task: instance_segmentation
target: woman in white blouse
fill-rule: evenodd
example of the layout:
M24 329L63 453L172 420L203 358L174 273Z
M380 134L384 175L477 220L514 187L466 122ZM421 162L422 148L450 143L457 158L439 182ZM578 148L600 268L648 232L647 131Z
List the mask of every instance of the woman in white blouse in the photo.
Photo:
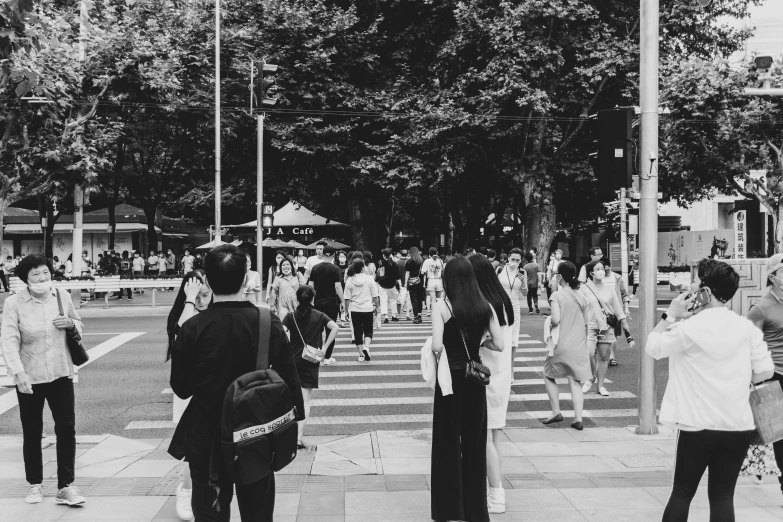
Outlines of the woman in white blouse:
M57 452L57 470L58 492L56 498L58 504L81 505L86 501L73 483L75 479L75 402L73 382L75 371L66 340L66 330L75 329L81 334L82 324L68 293L53 288L51 277L52 270L47 259L42 255L29 255L21 261L15 273L27 287L7 299L3 306L1 337L3 353L8 371L14 377L23 432L23 450L26 478L30 486L26 502L33 504L43 500L43 469L41 445L44 402L48 403L55 425ZM65 315L60 314L59 300Z

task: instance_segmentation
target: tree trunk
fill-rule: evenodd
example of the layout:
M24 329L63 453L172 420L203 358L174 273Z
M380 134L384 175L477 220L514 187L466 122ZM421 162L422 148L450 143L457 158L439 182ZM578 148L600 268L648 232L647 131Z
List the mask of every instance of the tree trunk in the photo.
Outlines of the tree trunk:
M113 198L108 200L107 207L110 228L109 241L109 249L112 250L115 248L116 226L116 215L115 213L116 199Z
M536 195L532 196L526 210L525 229L525 244L527 249L536 248L538 252L538 260L547 260L549 256L549 251L556 232L556 209L553 201L554 193L549 189L541 189Z
M143 208L147 221L147 228L148 250L153 250L158 251L158 235L155 227L157 211L157 205L152 207L145 207Z
M5 223L4 220L6 207L8 206L8 199L4 197L0 199L0 256L2 256L2 261L5 262L7 255L13 255L13 252L9 250L8 254L5 253L3 249L4 235L4 228Z
M353 248L356 250L364 250L365 245L363 229L364 225L362 221L362 214L358 200L352 195L350 200L349 217L349 223L351 227L351 233L353 241Z

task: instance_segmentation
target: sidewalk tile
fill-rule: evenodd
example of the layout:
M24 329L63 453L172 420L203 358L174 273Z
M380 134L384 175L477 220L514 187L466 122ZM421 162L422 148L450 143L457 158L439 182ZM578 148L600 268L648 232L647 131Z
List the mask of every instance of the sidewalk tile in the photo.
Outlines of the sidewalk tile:
M630 432L625 428L594 428L592 429L586 429L582 431L570 430L569 432L578 442L604 442L627 441L634 441L638 440L638 436Z
M553 488L543 488L539 489L520 489L506 490L506 512L550 511L551 510L572 510L575 508L568 499L559 491Z
M598 457L592 456L569 456L567 457L528 457L529 462L541 473L554 472L580 472L584 471L599 472L610 472L614 470Z
M735 518L736 522L779 522L781 519L771 512L759 507L749 507L739 508L735 506ZM689 514L689 522L710 522L710 517L709 508L701 508L695 509L692 507Z
M377 474L375 459L360 459L348 460L344 458L340 460L317 461L313 463L310 474L314 475L339 476Z
M512 444L518 449L522 456L580 456L592 456L593 452L591 448L587 447L583 444L572 440L570 443L552 442L517 442Z
M314 515L318 516L327 515L345 515L345 498L342 491L322 491L320 492L305 492L301 494L298 510L298 516L307 515Z
M80 457L77 461L83 464L94 464L100 462L104 462L113 458L133 456L140 456L144 452L148 453L156 449L157 445L116 436L110 436Z
M752 485L744 485L738 486L734 492L751 501L755 506L767 507L777 507L783 516L783 508L780 508L783 497L780 490L780 486L775 479L776 484Z
M660 522L663 514L663 507L655 509L648 508L644 509L602 510L587 510L581 511L582 515L590 522L626 522L630 521L637 522ZM688 522L695 522L694 518L690 517Z
M505 457L522 457L523 455L519 448L513 443L509 441L501 441L500 444L500 450L501 454ZM505 440L505 437L502 438Z
M779 520L783 520L783 509L782 511L780 507L767 507L769 508L765 508L765 509Z
M570 510L560 510L534 511L525 512L523 520L526 522L586 522L587 519L577 510L572 509ZM505 514L490 514L491 522L520 522L520 512L507 511ZM625 520L635 520L633 518Z
M276 519L278 515L283 516L289 515L296 516L299 508L301 494L297 493L281 493L277 492L275 498L275 507L274 514Z
M159 512L169 497L92 497L87 499L87 503L81 508L69 508L60 520L106 520L135 519L152 520Z
M628 513L648 509L652 510L659 509L661 514L664 504L642 488L627 487L625 488L584 488L562 489L561 493L579 510L584 512L598 510L612 511L612 507L619 506L623 507L617 511Z
M310 474L313 463L311 462L306 462L295 460L294 461L276 474L291 475L306 475Z
M648 442L638 440L633 441L620 441L607 444L604 442L580 442L579 446L590 450L592 454L597 456L604 455L614 456L623 455L664 455L664 453Z
M384 458L400 458L423 457L430 457L431 453L432 439L430 430L409 430L407 431L378 431L377 434L380 457Z
M390 515L400 513L428 514L430 510L430 491L400 491L398 492L345 492L345 515Z
M504 457L502 465L503 472L509 474L527 474L538 473L527 457Z
M707 487L699 487L691 503L691 509L709 508L709 502L707 494ZM666 486L664 487L645 487L643 489L656 498L664 505L668 502L669 497L671 493L671 487ZM734 503L735 508L746 507L761 507L735 490ZM764 486L754 486L760 489Z
M374 514L372 518L372 522L432 522L428 509L427 513L406 513L384 514ZM368 517L364 514L357 515L345 515L345 522L368 522ZM495 515L492 515L492 521L495 521Z
M668 455L674 455L676 452L676 440L671 439L669 440L663 440L649 441L649 443L665 454Z
M3 462L0 466L0 479L25 479L25 472L24 463L21 459L21 452L20 454L19 460L7 462Z
M115 475L118 478L145 477L163 477L180 464L180 462L175 460L138 460Z
M518 443L530 442L533 443L549 443L572 444L578 441L571 435L570 431L563 429L553 429L549 428L543 429L513 429L505 429L504 433L511 442Z
M0 513L2 513L2 521L7 522L51 521L58 520L67 511L66 507L54 504L51 499L47 499L42 503L34 505L25 503L23 498L0 498Z
M350 460L374 458L372 445L371 434L367 432L358 435L337 440L320 445L318 449L319 453L323 449L327 449Z
M431 472L431 460L429 457L425 458L388 458L384 457L381 459L383 468L384 474L426 474Z
M76 475L82 477L112 477L124 469L140 459L140 457L125 457L123 458L119 458L109 461L81 467L77 464Z
M314 515L301 515L295 518L295 522L345 522L345 515L322 515L318 516ZM276 522L278 521L278 517L276 515L275 520Z

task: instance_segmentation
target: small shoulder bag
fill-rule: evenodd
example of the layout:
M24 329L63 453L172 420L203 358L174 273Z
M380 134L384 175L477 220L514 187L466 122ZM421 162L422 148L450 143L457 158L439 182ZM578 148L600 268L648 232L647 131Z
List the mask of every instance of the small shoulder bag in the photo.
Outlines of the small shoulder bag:
M302 334L295 317L295 312L291 312L292 318L304 345L302 356L303 359L316 364L322 362L325 356L325 349L312 346L307 343Z
M468 362L466 368L465 377L466 381L485 386L489 385L491 373L489 368L479 362L472 360L466 342L464 335L460 328L460 333L466 353L468 357ZM446 304L453 315L454 315L447 301Z
M611 328L616 330L620 325L620 321L614 313L607 312L598 296L592 289L589 284L584 284L593 294L598 302L600 307L606 318L606 322Z

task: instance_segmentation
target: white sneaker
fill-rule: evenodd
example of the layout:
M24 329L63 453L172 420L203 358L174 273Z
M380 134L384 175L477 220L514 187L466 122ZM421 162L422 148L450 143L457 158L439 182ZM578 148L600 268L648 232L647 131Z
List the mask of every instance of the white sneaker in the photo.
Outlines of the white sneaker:
M335 358L333 357L329 358L325 358L323 361L323 364L327 366L329 366L335 363Z
M43 499L43 495L42 484L31 484L29 490L28 494L24 501L30 504L34 504L41 503Z
M501 487L499 488L488 488L487 502L488 506L488 512L491 514L498 514L506 512L505 505L505 490Z
M55 500L57 504L62 504L72 506L80 505L85 503L85 498L80 493L77 487L72 485L70 485L63 488L59 489Z
M584 384L582 388L582 392L584 393L588 393L591 389L593 384L593 380L592 379L588 379Z
M176 493L176 512L180 519L188 521L193 519L193 515L191 502L192 496L192 489L187 489L183 488L183 484L179 484Z

